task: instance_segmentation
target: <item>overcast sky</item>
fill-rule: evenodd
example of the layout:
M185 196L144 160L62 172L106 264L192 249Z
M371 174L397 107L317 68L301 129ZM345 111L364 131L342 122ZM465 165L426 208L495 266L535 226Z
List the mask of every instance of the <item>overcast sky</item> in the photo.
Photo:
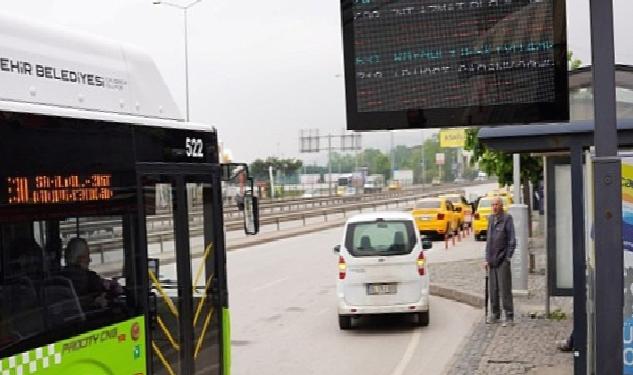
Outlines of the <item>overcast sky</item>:
M339 0L280 0L266 1L204 0L189 10L189 44L191 120L211 124L217 127L220 137L232 152L235 160L246 161L271 155L304 158L310 165L317 157L298 153L298 134L300 129L319 128L322 134L340 134L345 128L345 107ZM153 57L184 114L185 105L183 16L180 10L163 5L153 5L151 0L3 0L1 11L44 22L61 25L137 45ZM588 0L567 0L568 46L585 66L591 61ZM615 16L616 62L633 64L633 21L633 0L614 0ZM385 148L389 145L389 134L380 132L363 135L363 145ZM396 131L395 144L417 144L423 137L422 131ZM181 5L190 2L173 0Z

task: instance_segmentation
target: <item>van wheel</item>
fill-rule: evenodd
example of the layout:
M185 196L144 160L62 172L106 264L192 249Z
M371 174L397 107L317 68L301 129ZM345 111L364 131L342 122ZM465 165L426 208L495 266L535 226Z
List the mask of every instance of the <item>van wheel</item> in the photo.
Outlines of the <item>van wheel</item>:
M351 329L352 325L351 316L343 316L339 315L338 318L339 324L339 328L342 330L346 330Z
M430 312L428 311L424 312L417 313L417 322L419 326L428 326L430 321Z

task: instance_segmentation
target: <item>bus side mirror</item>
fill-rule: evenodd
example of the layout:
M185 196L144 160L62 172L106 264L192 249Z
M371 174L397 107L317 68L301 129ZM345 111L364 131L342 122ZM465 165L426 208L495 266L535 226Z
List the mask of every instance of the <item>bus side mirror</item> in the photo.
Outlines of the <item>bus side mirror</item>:
M246 192L243 198L243 205L244 209L243 213L244 217L244 229L246 234L251 235L257 234L259 231L259 219L258 198L252 195L252 192Z

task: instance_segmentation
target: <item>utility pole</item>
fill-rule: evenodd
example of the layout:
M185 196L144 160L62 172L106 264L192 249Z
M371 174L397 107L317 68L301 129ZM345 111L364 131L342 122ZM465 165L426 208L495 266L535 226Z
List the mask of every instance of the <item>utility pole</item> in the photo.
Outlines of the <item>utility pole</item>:
M425 177L426 164L425 161L424 142L424 132L422 132L421 147L421 168L422 182L422 186L424 186L426 178Z
M391 169L391 179L394 180L395 162L394 142L394 134L393 130L390 130L390 149Z
M329 133L327 137L328 139L328 196L332 196L332 176L331 157L331 152L332 148L331 143L331 136Z

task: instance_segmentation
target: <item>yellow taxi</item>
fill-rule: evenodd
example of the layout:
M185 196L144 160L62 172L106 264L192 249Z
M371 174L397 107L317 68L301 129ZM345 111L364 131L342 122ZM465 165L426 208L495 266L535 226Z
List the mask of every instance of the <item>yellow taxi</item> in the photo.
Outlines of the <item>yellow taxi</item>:
M445 194L440 196L441 197L450 200L458 217L458 228L462 228L465 226L472 226L472 218L473 212L472 207L467 201L463 195L459 194Z
M492 201L495 196L487 196L481 198L478 203L476 211L473 217L473 222L472 226L475 239L482 241L486 239L487 230L488 226L488 216L492 214ZM508 196L502 196L504 207L504 211L507 212L508 208L511 203L511 198Z
M421 234L434 234L442 237L447 234L451 234L457 231L459 218L456 212L454 212L454 207L449 199L441 197L429 197L417 202L415 207L412 211L417 227Z
M506 203L510 204L513 202L513 198L512 194L505 189L503 188L499 188L501 189L496 189L489 192L488 192L486 196L489 197L499 196L504 197L504 203L506 199L508 202Z
M401 190L401 182L398 180L391 180L388 185L388 190Z

